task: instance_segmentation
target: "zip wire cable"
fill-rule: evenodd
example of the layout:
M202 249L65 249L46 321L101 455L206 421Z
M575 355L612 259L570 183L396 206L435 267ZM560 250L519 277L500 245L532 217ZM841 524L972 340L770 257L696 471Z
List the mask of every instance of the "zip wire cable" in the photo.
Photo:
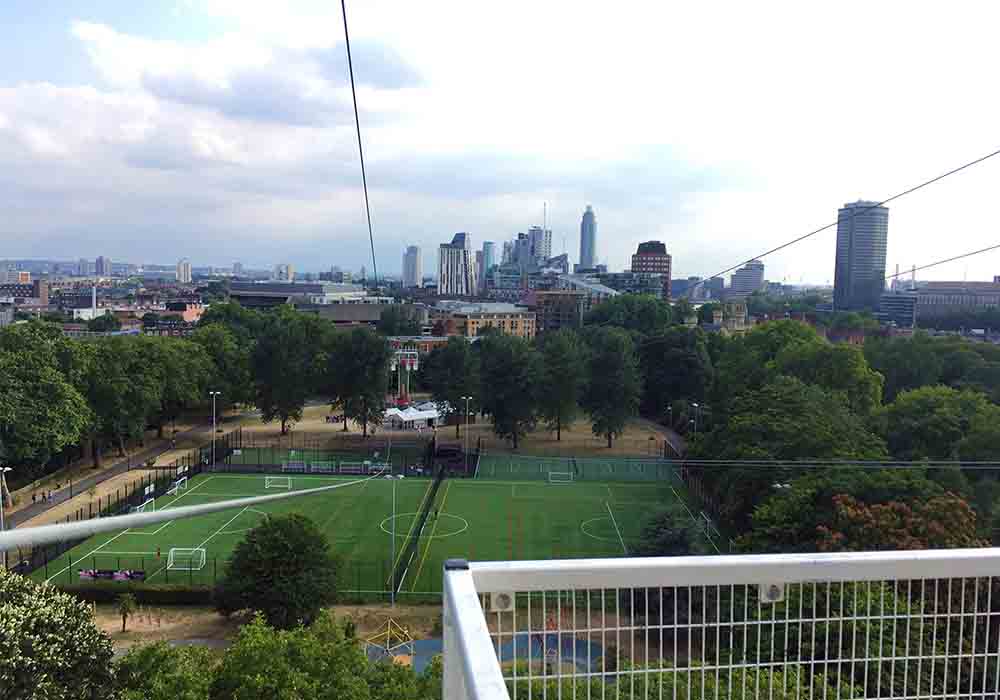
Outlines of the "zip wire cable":
M913 268L909 270L896 273L886 276L887 280L913 273L940 265L969 257L994 250L1000 248L1000 243L992 246L931 263Z
M346 12L346 0L341 0L345 37L345 42L347 54L353 103L358 143L366 212L371 251L373 271L376 288L378 287L377 265L375 252L368 191L367 186L358 108L350 45Z
M915 186L894 195L871 206L852 211L850 218L867 212L910 194L973 166L983 162L1000 154L1000 150L996 150ZM719 277L736 269L754 260L758 260L809 238L836 226L840 222L839 217L838 220L803 235L713 275L711 277ZM694 285L695 289L706 281ZM689 298L693 289L686 292Z

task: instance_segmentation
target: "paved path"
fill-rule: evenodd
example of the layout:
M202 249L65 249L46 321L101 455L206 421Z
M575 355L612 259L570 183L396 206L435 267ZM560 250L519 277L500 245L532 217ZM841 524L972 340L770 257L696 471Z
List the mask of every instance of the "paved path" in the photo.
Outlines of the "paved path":
M632 420L640 425L661 434L677 456L681 456L685 454L687 450L686 440L672 429L649 419L636 417Z

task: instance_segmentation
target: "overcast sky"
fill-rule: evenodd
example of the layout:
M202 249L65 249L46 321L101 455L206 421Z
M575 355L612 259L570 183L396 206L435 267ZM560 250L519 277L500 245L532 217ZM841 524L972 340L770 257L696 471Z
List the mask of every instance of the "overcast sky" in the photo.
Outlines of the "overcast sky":
M555 251L578 258L580 214L589 202L599 217L598 258L622 270L640 240L661 239L674 256L675 276L708 275L836 219L837 207L860 198L880 199L1000 147L1000 110L995 33L1000 11L983 2L557 2L544 0L392 2L348 0L379 271L398 274L405 245L421 245L426 272L436 265L436 246L457 231L470 231L474 245L508 239L540 221L547 201ZM186 256L196 265L293 263L300 270L371 267L338 2L226 0L7 0L0 9L0 257L73 258L106 255L120 261L169 263ZM907 268L1000 242L1000 157L891 205L888 265ZM833 231L765 259L770 280L833 281ZM932 270L926 278L987 280L1000 273L1000 251Z

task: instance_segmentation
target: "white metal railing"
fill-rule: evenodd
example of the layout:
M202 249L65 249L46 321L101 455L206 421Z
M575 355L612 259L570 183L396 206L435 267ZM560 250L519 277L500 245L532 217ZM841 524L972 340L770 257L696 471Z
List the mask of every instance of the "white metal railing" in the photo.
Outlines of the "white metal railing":
M480 563L446 562L444 581L444 700L606 699L701 700L887 698L918 700L959 697L1000 699L1000 548L926 551L612 559Z

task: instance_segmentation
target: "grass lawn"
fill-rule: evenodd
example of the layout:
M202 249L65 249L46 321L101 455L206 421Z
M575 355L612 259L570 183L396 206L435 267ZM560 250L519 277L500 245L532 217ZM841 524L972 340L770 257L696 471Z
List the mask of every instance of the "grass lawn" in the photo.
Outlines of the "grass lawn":
M393 490L396 502L395 534L398 557L432 485L431 479L372 479L288 474L293 490L341 483L343 487L315 495L93 537L32 575L36 578L66 584L81 582L79 569L143 570L149 583L212 584L246 532L269 514L300 512L316 521L346 564L346 589L373 593L386 591L391 569ZM637 538L646 519L678 499L667 480L645 483L584 481L562 484L524 480L447 479L442 483L400 589L404 593L441 592L442 561L453 556L477 560L536 559L621 556ZM214 474L191 477L186 490L156 500L159 509L279 492L274 488L265 488L265 475ZM206 565L199 569L168 569L168 551L172 548L204 548Z

